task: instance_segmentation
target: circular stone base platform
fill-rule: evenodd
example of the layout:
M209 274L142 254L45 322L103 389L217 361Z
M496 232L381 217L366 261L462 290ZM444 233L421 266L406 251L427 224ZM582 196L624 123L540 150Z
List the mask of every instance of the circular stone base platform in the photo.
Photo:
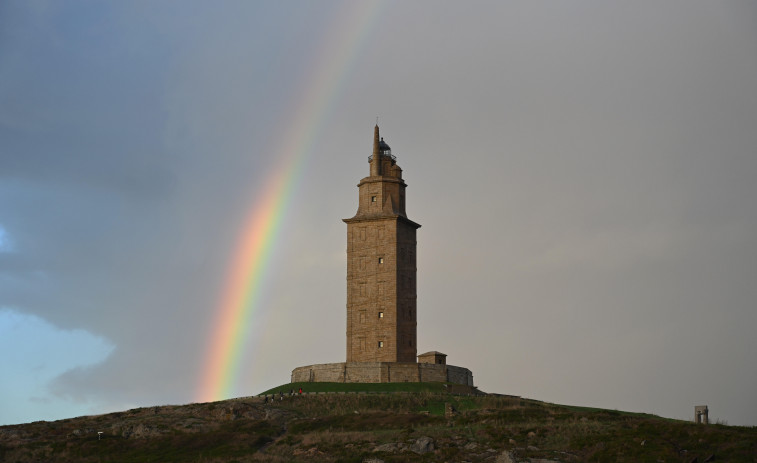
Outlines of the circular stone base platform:
M344 362L340 363L318 364L295 368L291 375L291 382L330 382L363 383L416 382L448 382L470 386L474 386L472 372L466 368L443 364L423 363L367 362Z

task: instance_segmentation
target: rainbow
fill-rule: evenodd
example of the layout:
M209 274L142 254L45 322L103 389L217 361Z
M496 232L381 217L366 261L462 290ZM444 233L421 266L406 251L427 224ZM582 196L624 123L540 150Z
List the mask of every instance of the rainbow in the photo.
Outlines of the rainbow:
M378 16L379 2L348 1L342 3L334 17L335 24L325 28L327 32L312 63L314 68L307 76L306 91L293 102L288 113L290 123L278 137L281 141L275 153L282 161L257 197L245 221L236 245L231 254L232 258L215 313L204 362L201 368L196 400L202 402L220 400L233 397L242 367L242 358L256 312L260 310L263 283L272 258L275 242L293 197L323 126L338 99L340 87L347 76L356 55Z

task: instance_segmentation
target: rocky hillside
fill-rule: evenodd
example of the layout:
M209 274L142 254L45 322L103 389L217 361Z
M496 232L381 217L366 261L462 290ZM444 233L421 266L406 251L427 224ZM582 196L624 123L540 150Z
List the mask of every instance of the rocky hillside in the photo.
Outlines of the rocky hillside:
M0 427L0 462L252 462L405 462L409 461L470 462L562 462L593 461L664 462L757 461L757 428L696 424L641 414L563 406L507 396L492 395L472 396L427 391L421 392L308 394L271 398L253 397L212 403L142 408L110 414Z

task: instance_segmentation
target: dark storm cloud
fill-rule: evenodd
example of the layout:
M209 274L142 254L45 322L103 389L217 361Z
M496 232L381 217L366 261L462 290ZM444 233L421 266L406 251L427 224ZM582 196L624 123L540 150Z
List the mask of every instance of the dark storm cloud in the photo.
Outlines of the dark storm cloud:
M356 182L365 175L375 115L408 181L408 215L419 222L419 349L445 351L451 363L471 368L481 389L561 402L616 408L688 418L695 404L707 402L714 414L734 424L755 422L757 377L748 354L754 350L757 213L754 207L757 134L757 15L752 4L695 2L615 5L598 2L556 4L381 3L374 28L349 64L312 152L279 236L261 310L256 313L242 380L248 394L285 382L294 366L344 359L344 219L356 211ZM267 178L282 159L279 147L323 53L316 47L333 23L340 5L227 4L227 8L167 2L157 4L4 3L0 19L0 174L0 224L14 251L0 253L0 306L38 315L63 328L83 328L116 346L105 363L70 369L50 385L51 398L100 403L102 409L192 401L213 312L239 229Z

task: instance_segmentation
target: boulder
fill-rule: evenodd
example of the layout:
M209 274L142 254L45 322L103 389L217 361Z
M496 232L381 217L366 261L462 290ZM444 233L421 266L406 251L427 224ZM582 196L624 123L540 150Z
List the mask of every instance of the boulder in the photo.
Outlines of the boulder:
M399 449L400 451L399 444L395 443L385 443L387 444L383 444L379 445L373 449L373 452L385 452L392 453L397 452Z
M432 438L426 436L418 438L410 447L410 450L418 454L424 454L435 450L434 442Z

